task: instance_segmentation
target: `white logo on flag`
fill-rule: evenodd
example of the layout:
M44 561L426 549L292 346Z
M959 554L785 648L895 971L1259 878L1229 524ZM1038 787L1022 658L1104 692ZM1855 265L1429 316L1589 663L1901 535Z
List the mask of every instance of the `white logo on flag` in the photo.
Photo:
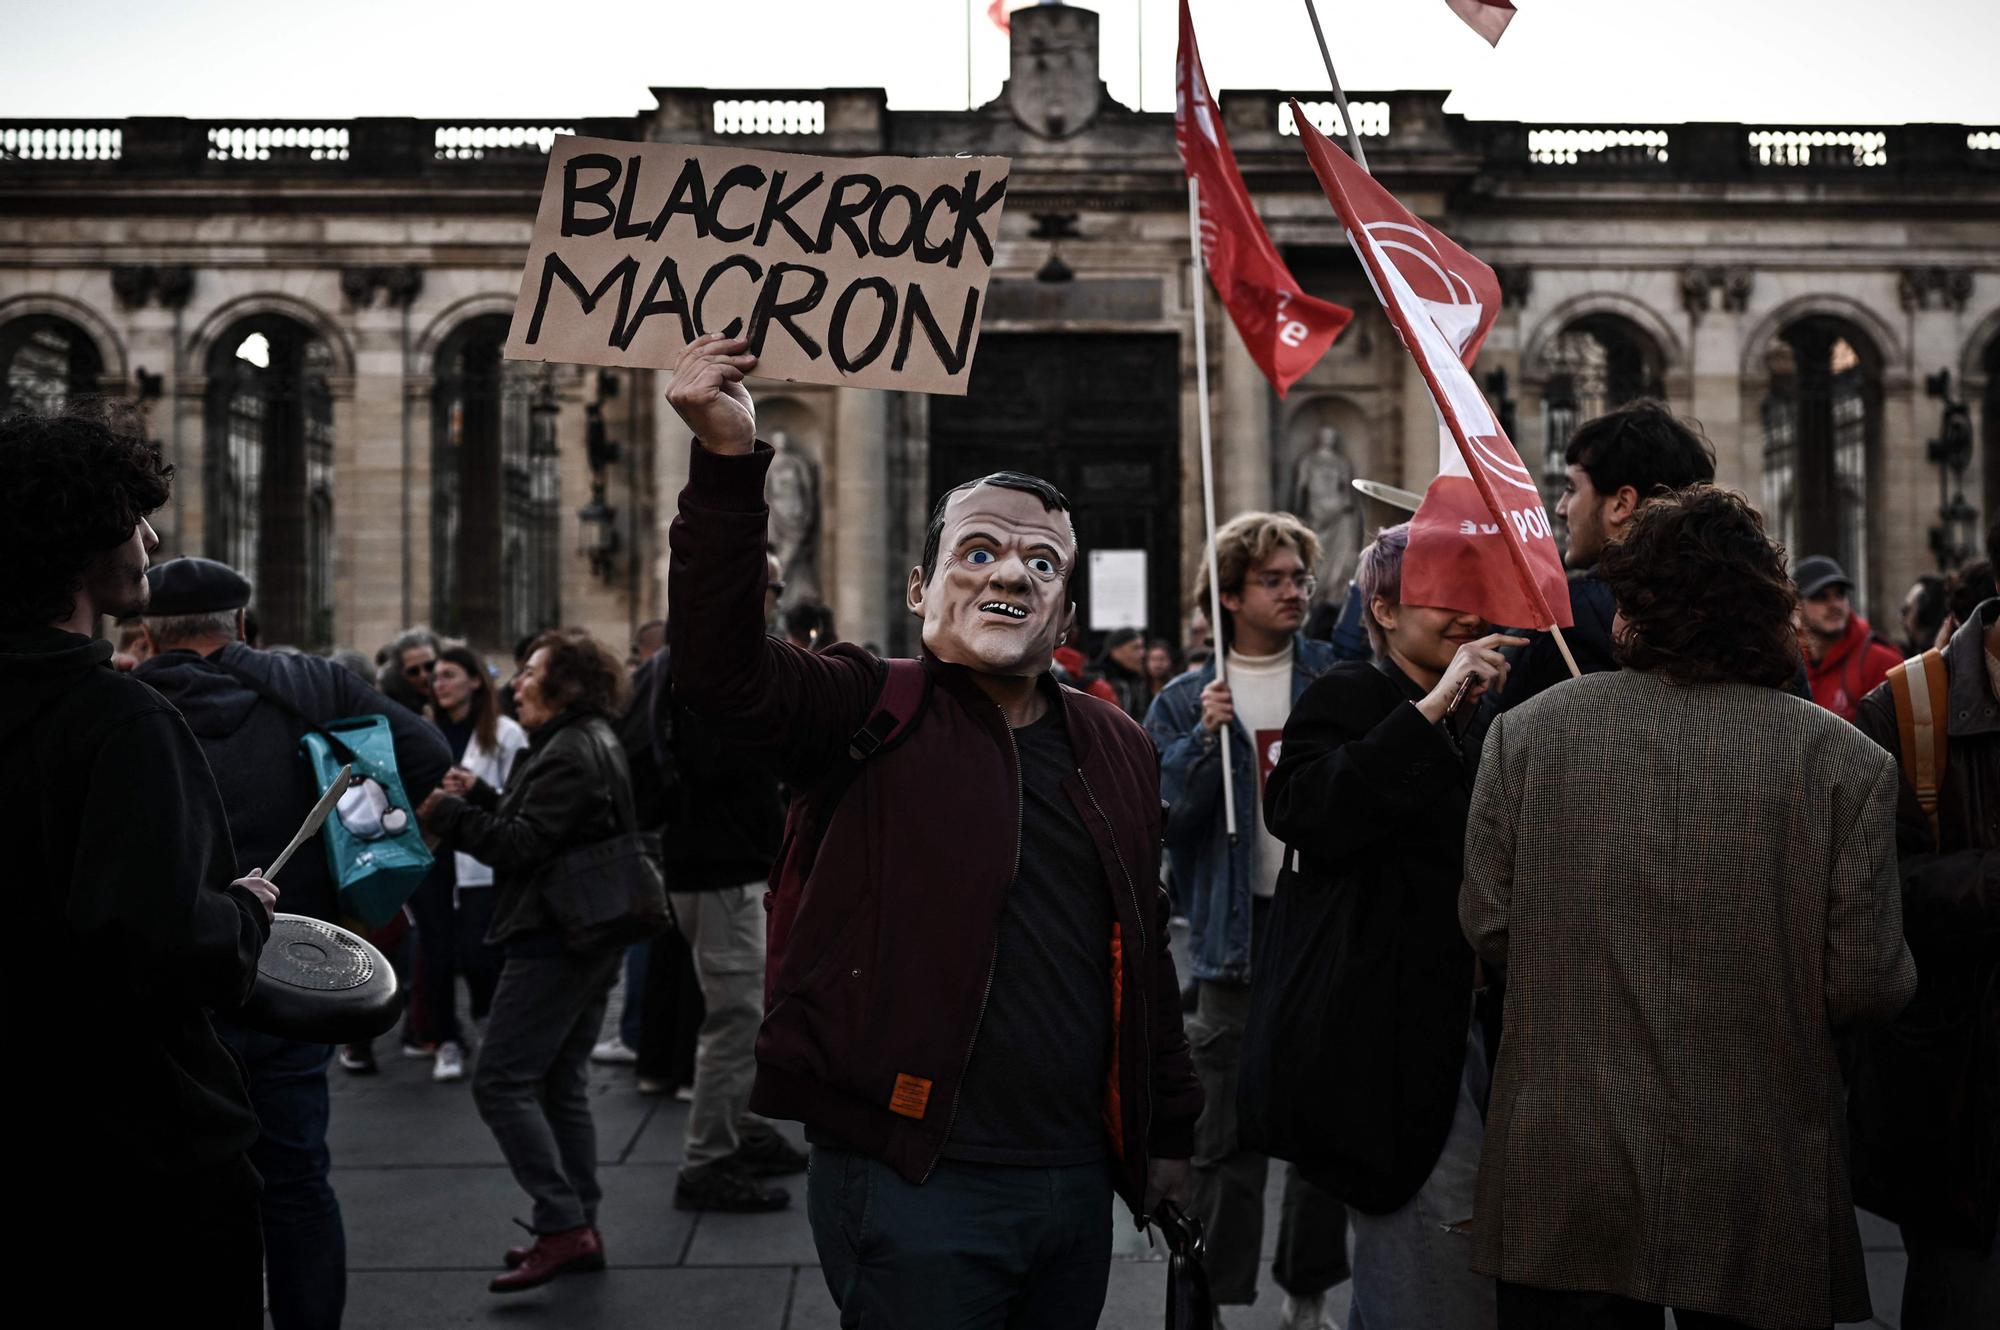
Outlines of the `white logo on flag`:
M1435 248L1423 233L1401 223L1383 222L1366 225L1367 242L1391 287L1389 294L1376 289L1378 300L1404 311L1420 345L1410 349L1428 364L1464 430L1475 458L1490 480L1535 495L1539 512L1539 492L1528 469L1493 450L1484 440L1500 434L1498 423L1459 356L1478 326L1482 312L1469 281L1438 263ZM1392 249L1411 255L1438 276L1446 301L1428 300L1417 295L1402 267L1386 252ZM1471 475L1441 411L1438 414L1440 475ZM1382 240L1375 233L1382 230L1415 234L1431 252L1427 254L1398 239ZM1363 263L1373 286L1375 269ZM1349 242L1358 248L1354 234L1348 233ZM1467 298L1458 298L1461 285Z

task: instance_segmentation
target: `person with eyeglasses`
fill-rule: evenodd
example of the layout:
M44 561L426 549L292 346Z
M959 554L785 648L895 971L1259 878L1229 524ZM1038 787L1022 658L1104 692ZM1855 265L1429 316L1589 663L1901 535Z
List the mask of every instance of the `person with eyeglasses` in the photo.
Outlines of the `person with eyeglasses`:
M1219 1306L1250 1305L1256 1298L1268 1159L1239 1147L1235 1104L1241 1035L1249 1004L1251 975L1284 856L1284 846L1265 826L1260 788L1277 760L1280 737L1297 698L1336 661L1330 645L1302 635L1316 583L1319 541L1306 525L1288 512L1247 512L1226 523L1215 535L1227 682L1217 680L1213 660L1166 684L1146 712L1145 726L1161 756L1161 796L1171 804L1164 831L1168 857L1191 928L1192 972L1198 982L1197 1005L1187 1029L1206 1104L1196 1128L1192 1211L1208 1235L1208 1271ZM1292 1171L1286 1184L1274 1276L1285 1296L1281 1325L1311 1330L1330 1324L1324 1295L1349 1277L1343 1204ZM1237 837L1227 833L1222 801L1222 761L1232 763ZM1205 559L1194 601L1209 604Z

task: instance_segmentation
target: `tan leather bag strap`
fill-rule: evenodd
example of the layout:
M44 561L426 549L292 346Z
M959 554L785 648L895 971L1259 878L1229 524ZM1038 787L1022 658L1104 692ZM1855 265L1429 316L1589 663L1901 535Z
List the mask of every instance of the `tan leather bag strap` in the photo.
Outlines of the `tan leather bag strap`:
M1939 835L1938 803L1941 785L1947 765L1948 680L1941 653L1933 648L1892 668L1888 675L1896 716L1905 775L1931 828L1934 843Z

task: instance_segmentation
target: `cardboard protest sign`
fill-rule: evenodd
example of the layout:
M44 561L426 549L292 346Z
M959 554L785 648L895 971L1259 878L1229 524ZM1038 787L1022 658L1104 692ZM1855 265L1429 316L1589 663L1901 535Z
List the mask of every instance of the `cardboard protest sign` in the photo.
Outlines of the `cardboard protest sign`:
M1008 158L830 158L714 146L694 147L565 136L556 138L506 349L511 359L670 368L687 342L706 331L744 337L760 358L759 377L952 394L966 393L1010 166Z

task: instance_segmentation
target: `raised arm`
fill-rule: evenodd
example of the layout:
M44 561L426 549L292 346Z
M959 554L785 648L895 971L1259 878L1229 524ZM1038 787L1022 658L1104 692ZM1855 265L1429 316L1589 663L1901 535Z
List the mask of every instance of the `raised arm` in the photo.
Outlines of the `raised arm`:
M669 537L670 642L675 699L711 717L733 738L772 752L786 776L809 779L846 748L848 739L865 723L884 676L882 663L853 647L812 654L766 635L763 606L767 578L768 511L762 488L774 452L756 440L754 407L742 378L756 363L743 342L709 335L688 345L668 391L668 400L695 434L686 486Z

